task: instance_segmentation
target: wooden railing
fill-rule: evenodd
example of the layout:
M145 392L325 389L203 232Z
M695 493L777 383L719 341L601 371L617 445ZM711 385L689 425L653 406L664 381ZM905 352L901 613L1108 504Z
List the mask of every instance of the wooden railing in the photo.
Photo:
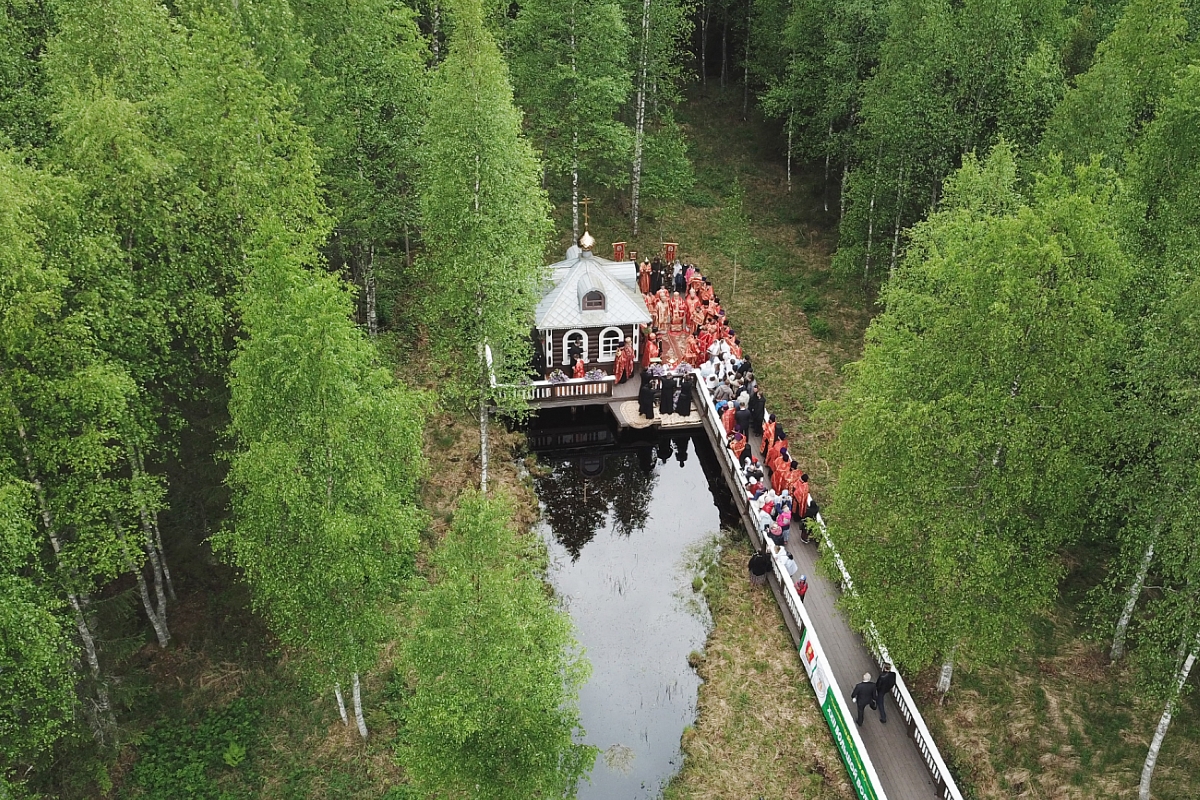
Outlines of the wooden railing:
M497 391L504 394L509 399L521 399L533 404L562 400L612 397L615 380L615 376L607 375L598 379L570 379L560 382L554 382L546 380L516 385L511 384L499 385L495 387Z

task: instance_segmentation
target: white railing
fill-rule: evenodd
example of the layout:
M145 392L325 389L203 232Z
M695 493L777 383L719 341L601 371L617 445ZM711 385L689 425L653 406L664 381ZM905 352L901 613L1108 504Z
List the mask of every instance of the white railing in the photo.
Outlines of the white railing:
M897 672L893 694L898 710L906 722L906 726L935 782L940 796L945 800L964 800L962 795L941 754L902 676ZM841 557L828 534L824 518L818 511L817 520L822 532L822 538L840 573L844 591L853 595L855 592L852 579ZM893 662L873 622L868 619L865 640L872 654L880 665Z
M598 379L568 379L559 383L545 380L532 382L527 384L516 384L496 385L496 389L505 394L511 399L522 399L530 403L534 403L568 399L602 397L612 397L615 380L615 376L607 375Z
M781 561L777 557L772 561L784 599L784 612L790 614L800 631L801 660L805 667L809 682L832 734L859 800L886 800L886 795L856 726L848 724L851 712L833 672L824 668L825 656L815 629ZM757 545L763 544L756 517L758 501L749 499L745 493L746 476L737 460L725 443L724 428L718 416L710 393L702 381L696 380L696 390L704 410L702 415L720 462L732 480L731 490L752 540Z
M896 671L896 685L892 692L897 707L933 779L942 800L964 800L962 795L941 754L902 676ZM701 381L696 381L697 389L704 405L706 422L720 458L738 485L733 487L733 494L756 543L761 543L761 535L757 528L758 501L748 499L744 488L748 479L725 443L724 429L707 388ZM842 578L843 590L851 595L855 593L852 579L839 553L828 535L825 520L818 511L817 518L825 548L834 561ZM785 598L794 619L811 628L811 623L796 594L791 582L781 570L783 565L778 560L775 566ZM872 654L880 665L892 662L873 622L868 621L865 639ZM856 739L858 731L852 731Z

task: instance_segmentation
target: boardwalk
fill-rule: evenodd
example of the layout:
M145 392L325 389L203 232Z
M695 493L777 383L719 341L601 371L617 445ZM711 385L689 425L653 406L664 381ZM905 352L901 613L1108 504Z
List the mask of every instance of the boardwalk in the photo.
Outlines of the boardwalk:
M804 607L825 652L825 663L830 668L848 706L852 706L848 693L866 671L877 678L880 668L861 636L852 629L836 605L840 590L837 584L823 576L817 569L817 544L803 544L795 535L789 545L801 572L808 576L809 590L805 598ZM888 724L880 723L877 711L867 708L859 734L888 800L927 800L943 796L943 791L934 780L893 696L888 696ZM753 529L757 542L759 535L746 511L745 493L719 434L714 429L709 394L698 386L696 408L700 412L685 421L681 418L675 423L682 427L703 426L718 456L718 461L748 529ZM619 419L619 407L636 397L636 379L612 388L610 396L578 399L573 405L606 404ZM771 586L795 641L799 642L799 627L773 574ZM753 435L751 442L754 454L761 456L761 439ZM552 407L561 403L537 403L541 407Z

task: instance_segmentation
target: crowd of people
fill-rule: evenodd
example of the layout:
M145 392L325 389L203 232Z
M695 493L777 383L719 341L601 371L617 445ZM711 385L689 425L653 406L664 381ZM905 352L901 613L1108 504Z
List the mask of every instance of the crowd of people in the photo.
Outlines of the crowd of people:
M764 586L776 558L780 559L802 603L808 590L807 576L802 574L788 546L794 529L801 544L813 541L808 522L817 519L819 507L809 490L809 476L789 451L788 433L774 415L766 415L764 395L755 377L750 359L746 357L710 282L692 265L676 261L669 266L657 258L639 264L638 283L653 322L644 332L643 377L639 397L639 412L648 418L667 413L690 414L694 381L703 382L713 400L726 438L726 444L746 481L746 496L766 545L752 555L747 566L751 582ZM887 722L884 700L895 684L895 674L886 663L877 683L866 673L849 698L858 708L857 724L862 725L864 707L878 708L881 722ZM632 357L620 367L632 374ZM757 455L753 443L755 435L761 439Z
M787 553L786 564L802 600L808 588L806 576L800 575L787 546L794 529L802 543L811 541L807 520L815 520L819 509L809 490L809 477L789 452L787 434L774 415L766 416L764 395L755 377L750 359L744 353L709 280L693 265L676 261L669 265L658 258L643 260L638 268L638 283L653 322L644 332L643 377L639 397L639 413L648 418L667 413L690 414L694 381L702 382L711 395L724 430L726 444L748 481L745 488L763 535L773 552ZM751 580L764 583L770 568L770 555L764 550L750 561ZM753 444L755 435L762 438L757 455Z

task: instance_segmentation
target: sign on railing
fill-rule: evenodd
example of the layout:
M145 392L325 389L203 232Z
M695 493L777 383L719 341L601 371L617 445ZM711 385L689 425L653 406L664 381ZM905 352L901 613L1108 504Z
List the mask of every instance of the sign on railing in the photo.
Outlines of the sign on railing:
M846 722L851 713L831 669L824 669L825 656L816 632L782 563L775 559L774 568L785 598L787 609L800 630L800 655L813 690L859 800L886 800L886 795L857 729ZM744 490L747 478L730 450L723 446L724 431L711 396L703 382L696 381L705 422L717 450L718 457L736 485L731 488L753 542L761 540L752 514L746 514L757 501L749 501Z

